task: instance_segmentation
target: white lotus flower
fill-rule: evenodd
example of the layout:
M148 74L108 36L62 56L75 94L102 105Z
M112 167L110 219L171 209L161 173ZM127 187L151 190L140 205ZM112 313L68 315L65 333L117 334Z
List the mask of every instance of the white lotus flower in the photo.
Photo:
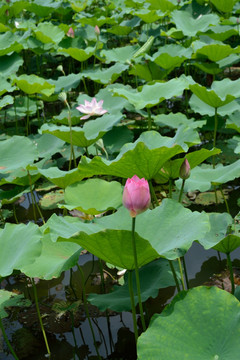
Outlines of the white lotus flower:
M80 118L83 119L81 120L87 119L91 116L97 115L102 115L108 112L109 111L105 110L102 108L103 100L101 100L98 102L97 102L95 97L94 97L91 102L85 100L85 105L80 104L77 108L81 113L86 114L88 114Z

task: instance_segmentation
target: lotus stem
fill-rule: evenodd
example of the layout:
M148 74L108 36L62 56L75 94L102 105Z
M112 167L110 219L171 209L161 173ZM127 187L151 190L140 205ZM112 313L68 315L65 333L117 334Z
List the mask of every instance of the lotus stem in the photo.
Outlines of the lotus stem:
M16 354L14 350L7 337L2 321L1 316L0 318L0 328L2 332L3 337L8 347L14 358L14 359L19 360L19 359Z
M133 320L134 332L136 344L137 344L138 336L137 321L136 317L136 313L134 297L133 287L132 276L132 270L129 270L128 273L128 278L129 292L131 301L132 315Z
M174 268L172 260L168 260L169 262L170 267L174 278L176 285L178 293L179 292L181 291L177 277L176 272Z
M31 176L29 171L27 171L28 173L29 183L30 187L30 191L32 200L34 215L35 222L37 221L36 218L35 205L37 209L40 216L42 220L43 224L45 224L45 221L39 206L37 202L33 191L32 184Z
M65 102L68 108L68 122L70 130L70 145L71 149L69 163L69 170L71 170L71 162L73 158L73 160L75 169L77 167L75 155L74 150L72 138L72 129L71 114L71 110L67 100Z
M155 201L156 206L159 206L158 198L157 198L154 188L152 184L152 182L150 179L149 184L151 195L153 200L152 201L153 207L155 207L154 204Z
M187 289L191 288L189 287L189 283L187 271L186 265L185 258L183 255L181 259L182 259L182 261L184 270L186 285L187 285Z
M84 274L82 268L77 263L78 270L79 270L82 282L82 290L84 306L86 314L89 324L93 339L94 344L96 351L98 359L101 360L101 357L99 353L98 349L94 332L90 317L88 308L86 294L85 287L85 283Z
M148 131L150 131L152 127L152 120L150 108L148 106L147 110L148 114Z
M182 182L181 188L179 196L179 198L178 202L181 203L181 201L183 193L185 183L185 179L183 179Z
M103 294L104 293L106 293L106 291L104 279L103 266L102 261L103 260L99 259L99 267L101 279L101 285Z
M217 147L216 146L216 137L217 133L218 121L217 108L215 108L214 123L214 128L213 143L213 148ZM215 156L214 154L212 160L213 168L215 168Z
M144 316L142 303L141 296L140 282L139 275L138 263L136 246L135 235L135 227L136 219L134 216L132 219L132 243L134 259L135 270L136 282L138 298L140 314L141 316L141 324L142 322L143 331L147 330L146 329L146 326Z
M169 198L172 198L172 178L169 178Z
M32 279L32 283L34 295L35 303L38 317L40 325L42 332L46 347L49 357L51 356L51 352L50 351L46 334L44 328L41 315L40 312L38 299L37 290L34 280L35 279Z
M234 279L232 264L231 258L230 257L230 253L225 254L227 255L227 262L230 273L231 286L232 290L231 288L231 293L234 295L235 290Z
M224 194L222 187L222 185L220 185L220 191L225 203L226 209L229 215L231 215L230 212L227 200Z
M179 256L178 261L179 267L181 279L182 289L185 290L186 290L184 281L183 272L181 260L181 259Z

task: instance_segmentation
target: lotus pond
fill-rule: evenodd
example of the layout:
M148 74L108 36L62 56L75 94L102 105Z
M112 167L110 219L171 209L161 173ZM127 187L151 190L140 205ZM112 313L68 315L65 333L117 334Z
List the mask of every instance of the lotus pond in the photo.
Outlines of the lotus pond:
M237 360L240 352L240 157L240 42L240 1L234 0L1 0L0 7L0 276L0 358L4 360L76 359L155 360Z

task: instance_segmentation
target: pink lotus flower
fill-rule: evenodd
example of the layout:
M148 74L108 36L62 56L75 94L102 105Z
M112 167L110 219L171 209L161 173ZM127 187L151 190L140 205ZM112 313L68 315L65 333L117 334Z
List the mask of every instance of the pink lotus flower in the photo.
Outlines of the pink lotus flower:
M70 27L67 33L67 36L73 38L75 37L75 35L74 31L72 27Z
M95 97L94 97L91 102L85 100L85 105L82 105L82 104L77 107L77 110L84 114L88 114L85 116L81 117L81 119L87 119L91 116L97 115L102 115L108 112L109 111L105 110L102 108L103 100L101 100L98 102L97 102Z
M190 176L190 165L187 159L185 159L180 168L180 170L179 175L181 179L185 180L189 178Z
M150 203L151 199L150 194L148 181L143 178L139 180L138 176L134 175L132 178L128 178L125 185L123 193L123 204L130 212L131 217L135 217L149 208Z
M100 34L100 30L98 26L96 25L94 29L95 32L98 37Z

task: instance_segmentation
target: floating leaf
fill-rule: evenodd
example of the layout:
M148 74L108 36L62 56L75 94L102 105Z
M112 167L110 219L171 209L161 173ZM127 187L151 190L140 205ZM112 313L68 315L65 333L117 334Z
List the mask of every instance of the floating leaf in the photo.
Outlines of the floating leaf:
M32 303L29 300L24 298L24 295L19 295L13 292L10 292L6 290L0 290L0 318L2 319L6 317L8 317L9 314L5 311L5 308L8 308L14 306L25 307L23 306L28 306Z
M52 191L44 195L39 201L39 203L42 209L47 210L55 209L58 207L58 203L60 203L64 201L64 191L62 190L55 190L57 191Z
M158 294L160 289L165 288L171 286L175 286L175 282L170 268L169 263L166 259L161 258L146 265L139 269L139 273L141 288L141 298L144 303L149 297L155 298ZM96 306L102 311L109 309L120 312L121 311L127 311L131 310L131 303L129 294L128 283L128 279L126 275L124 281L124 286L114 286L113 292L106 294L88 294L88 301L92 304ZM133 273L133 288L136 295L134 296L135 304L138 304L138 299L135 280L135 276Z
M141 335L138 341L138 360L151 359L164 359L173 360L178 359L185 360L190 359L199 360L212 359L216 360L222 358L237 359L240 349L239 337L240 329L240 324L237 320L240 315L240 306L239 302L234 296L223 290L213 287L203 287L201 286L188 291L179 293L168 307L164 309L162 313L154 315L147 331ZM184 331L181 330L184 325Z

